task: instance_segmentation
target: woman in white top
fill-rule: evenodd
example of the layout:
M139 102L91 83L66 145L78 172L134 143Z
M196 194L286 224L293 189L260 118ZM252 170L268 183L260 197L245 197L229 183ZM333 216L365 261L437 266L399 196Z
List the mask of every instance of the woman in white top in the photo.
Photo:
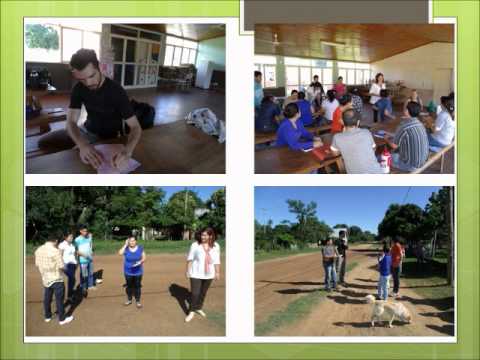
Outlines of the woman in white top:
M431 129L432 133L429 133L428 135L430 150L437 152L442 148L450 145L453 141L455 133L455 124L453 120L454 114L454 99L446 96L442 96L441 101L443 109L437 117L434 125Z
M75 277L77 264L76 253L76 249L73 243L73 233L67 233L64 237L64 241L61 242L58 247L62 254L64 265L64 272L66 275L68 280L68 284L67 301L72 304L73 299L75 283Z
M376 123L378 119L378 111L374 106L376 102L380 100L380 92L382 89L386 89L386 86L384 82L384 77L382 73L377 73L375 77L375 82L371 85L369 93L370 97L370 103L373 107L374 123Z
M324 111L324 116L327 120L330 124L331 123L333 119L333 115L334 111L338 108L339 104L338 100L336 98L336 92L333 90L328 90L327 92L326 99L324 99L322 103L322 107Z
M185 320L187 322L191 321L196 313L203 317L207 317L205 313L202 309L206 294L210 286L213 279L220 280L220 247L216 240L215 231L211 228L206 228L200 232L196 242L191 245L188 255L187 260L186 276L190 279L191 293L190 310Z

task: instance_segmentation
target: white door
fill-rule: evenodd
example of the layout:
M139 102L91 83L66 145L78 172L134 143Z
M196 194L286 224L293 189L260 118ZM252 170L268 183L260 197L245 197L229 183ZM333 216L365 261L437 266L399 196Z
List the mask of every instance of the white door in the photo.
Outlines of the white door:
M434 95L433 93L434 98L434 102L438 104L440 103L440 96L446 96L454 90L453 77L453 69L448 68L446 69L436 69L434 73L433 86L434 84Z

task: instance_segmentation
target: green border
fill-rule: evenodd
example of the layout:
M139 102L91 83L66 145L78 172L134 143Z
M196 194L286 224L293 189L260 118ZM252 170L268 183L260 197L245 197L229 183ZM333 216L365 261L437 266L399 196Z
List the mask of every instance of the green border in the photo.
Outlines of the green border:
M0 108L1 212L1 292L0 359L23 358L86 358L138 359L161 358L289 358L303 359L324 358L331 359L338 358L399 359L409 357L420 359L474 359L479 358L479 290L478 286L479 252L479 114L479 23L480 3L474 0L455 1L435 0L433 6L434 16L457 17L458 30L457 97L457 117L460 122L457 145L458 153L458 336L458 344L209 344L108 344L104 345L82 344L23 344L22 280L23 266L22 243L23 239L23 163L22 80L23 76L22 55L22 16L222 16L239 16L239 0L223 1L9 1L2 0L1 5L1 104Z

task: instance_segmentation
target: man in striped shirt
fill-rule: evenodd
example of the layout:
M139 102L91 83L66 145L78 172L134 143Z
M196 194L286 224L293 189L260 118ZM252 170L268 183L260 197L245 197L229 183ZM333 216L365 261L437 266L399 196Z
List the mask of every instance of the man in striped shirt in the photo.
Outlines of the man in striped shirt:
M423 124L418 120L417 116L420 114L421 108L420 104L413 102L409 102L407 105L407 110L410 116L410 117L401 122L395 134L393 141L389 139L385 135L385 141L392 149L397 151L392 155L393 167L405 171L413 171L423 166L427 160L429 155L429 145L427 132Z
M64 303L64 295L65 289L62 270L63 272L64 264L61 253L57 246L57 240L49 239L35 251L35 264L38 268L41 275L44 288L44 298L43 302L45 315L45 322L50 322L52 318L51 303L55 293L56 307L59 319L59 324L63 325L72 321L74 316L65 316Z

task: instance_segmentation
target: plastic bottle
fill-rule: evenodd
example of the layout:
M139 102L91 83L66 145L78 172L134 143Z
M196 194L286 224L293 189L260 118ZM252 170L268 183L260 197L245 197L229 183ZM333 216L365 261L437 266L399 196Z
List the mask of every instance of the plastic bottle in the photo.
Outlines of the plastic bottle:
M386 174L390 173L390 169L392 161L392 157L387 147L384 147L384 149L380 156L380 160L379 161L382 172Z

